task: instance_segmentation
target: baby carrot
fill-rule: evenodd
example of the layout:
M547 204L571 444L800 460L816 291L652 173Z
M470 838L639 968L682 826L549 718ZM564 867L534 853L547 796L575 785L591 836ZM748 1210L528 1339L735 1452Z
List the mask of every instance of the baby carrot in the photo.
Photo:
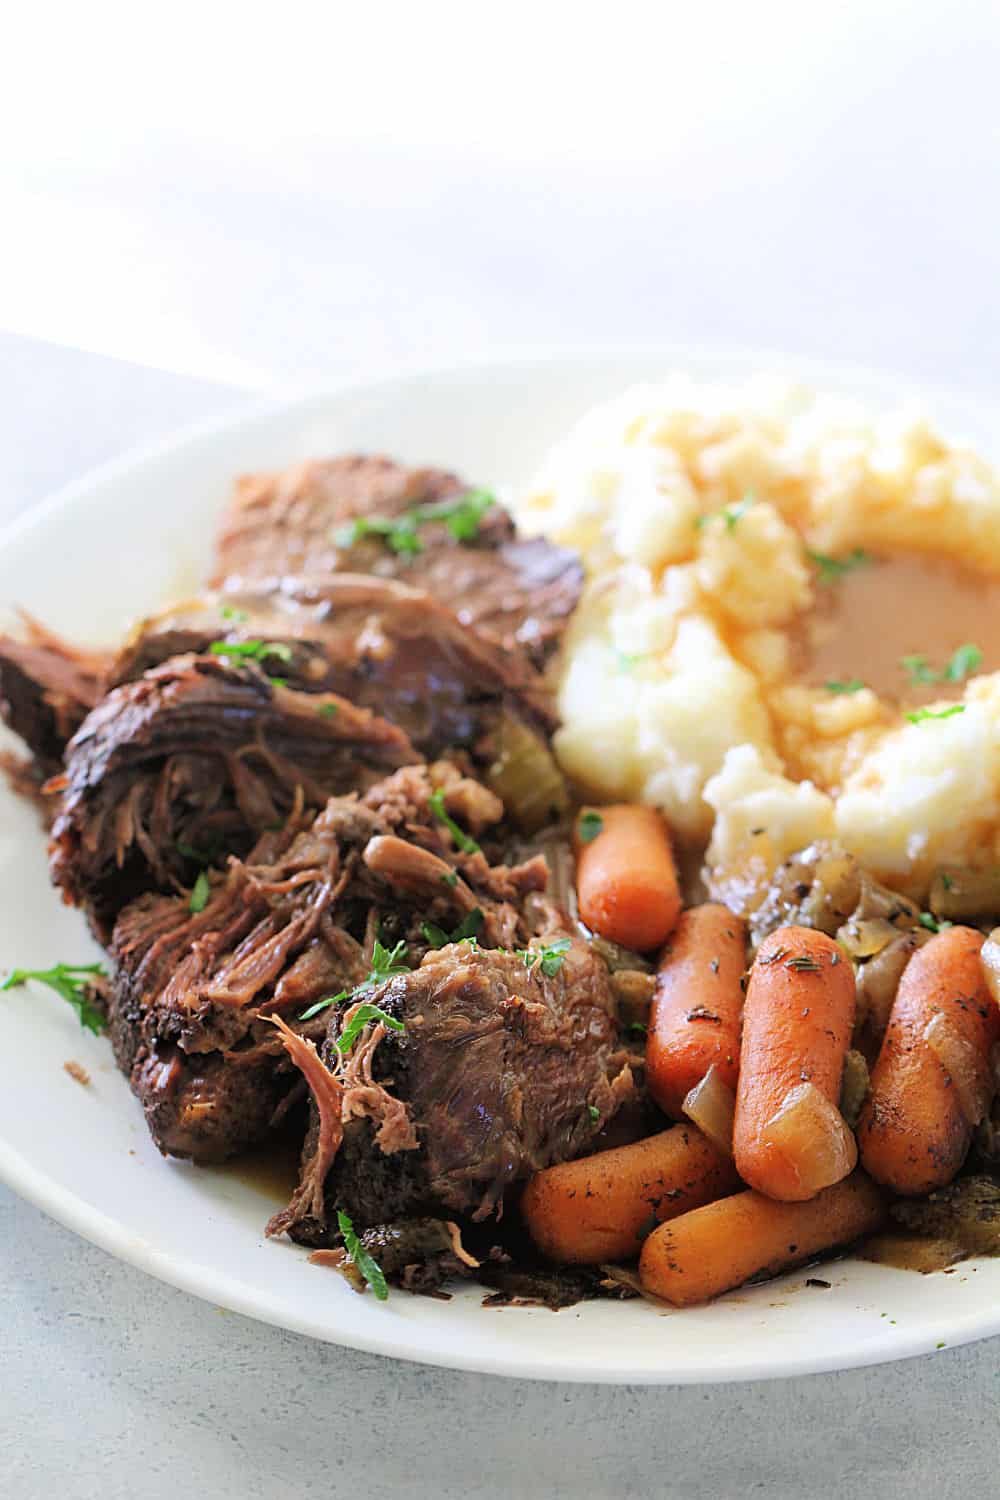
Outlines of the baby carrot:
M902 975L878 1059L872 1072L870 1097L859 1122L858 1133L862 1162L871 1176L901 1195L922 1195L950 1183L965 1160L974 1129L988 1109L993 1090L989 1052L1000 1037L1000 1010L986 987L980 957L984 935L969 928L956 926L938 933L911 957Z
M804 1201L847 1175L857 1163L857 1144L837 1108L845 1057L850 1041L855 1009L855 983L852 968L834 940L819 931L795 926L778 929L762 943L751 972L746 996L734 1130L734 1157L741 1177L752 1187L772 1198L787 1201Z
M662 1221L736 1190L740 1186L732 1163L720 1156L693 1125L681 1124L644 1140L543 1170L531 1179L521 1199L521 1215L535 1244L548 1258L562 1263L591 1264L635 1256L645 1234Z
M659 813L650 807L617 804L586 812L577 819L576 829L578 905L583 922L601 935L628 948L644 952L660 947L669 935L679 916L681 904L677 872L667 829Z
M734 1091L738 1078L743 990L741 982L746 964L746 923L723 906L711 903L687 910L680 917L661 961L650 1011L646 1049L646 1079L652 1098L669 1116L680 1119L686 1096L714 1065L721 1082Z
M704 1302L739 1286L753 1277L775 1275L880 1228L886 1216L881 1191L859 1170L807 1202L779 1203L749 1190L684 1214L654 1231L644 1242L639 1262L640 1280L645 1290L679 1307Z

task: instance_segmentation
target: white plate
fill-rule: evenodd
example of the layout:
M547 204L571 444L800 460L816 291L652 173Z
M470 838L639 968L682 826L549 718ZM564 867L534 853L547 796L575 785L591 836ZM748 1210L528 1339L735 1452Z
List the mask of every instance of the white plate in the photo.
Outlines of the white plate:
M41 987L3 994L4 1045L0 1053L0 1176L51 1215L118 1257L212 1302L321 1339L398 1357L509 1375L612 1382L689 1382L785 1375L842 1368L924 1352L1000 1332L1000 1261L973 1262L928 1278L850 1260L820 1271L832 1289L806 1288L807 1271L724 1299L709 1308L662 1312L643 1302L588 1304L554 1314L544 1309L484 1310L476 1289L443 1303L394 1292L385 1306L355 1294L334 1273L309 1265L302 1249L262 1238L273 1199L229 1173L161 1159L148 1139L139 1107L113 1066L106 1041L81 1032L70 1009ZM884 406L912 394L887 378L773 357L640 351L512 360L403 376L315 395L190 434L102 469L56 496L5 535L0 546L0 600L22 603L58 629L95 640L120 632L132 616L194 584L207 554L214 518L237 471L352 449L385 451L405 461L452 465L476 482L496 485L523 481L549 444L589 405L637 380L660 378L676 367L715 379L777 369ZM47 882L44 844L32 810L2 789L0 801L0 966L40 966L98 956L79 915L62 906ZM951 433L991 446L994 418L965 400L923 394L924 403ZM94 1080L85 1090L62 1070L66 1059L82 1061Z

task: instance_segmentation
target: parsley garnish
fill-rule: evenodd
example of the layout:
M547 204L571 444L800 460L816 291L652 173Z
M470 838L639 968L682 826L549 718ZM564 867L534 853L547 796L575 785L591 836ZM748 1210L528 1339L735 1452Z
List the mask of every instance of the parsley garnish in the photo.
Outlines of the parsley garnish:
M910 686L917 686L936 683L939 679L938 673L929 666L927 657L922 654L912 654L901 657L900 665L910 678Z
M443 522L453 537L461 543L476 539L483 516L496 504L495 496L484 490L474 490L452 500L420 504L394 518L371 516L358 518L337 530L333 537L338 546L348 548L367 535L382 536L390 548L400 554L413 556L424 550L417 529L422 525L437 521Z
M945 872L941 872L941 879L943 888L946 892L950 892L954 886L954 880L950 875Z
M362 1245L355 1231L351 1218L343 1210L338 1210L337 1215L339 1229L344 1241L345 1248L350 1258L361 1273L377 1300L386 1301L388 1297L388 1288L385 1276L379 1265Z
M917 919L919 925L932 933L936 933L951 927L954 924L948 920L940 920L934 917L932 913L925 911L920 913Z
M0 988L0 992L19 987L30 979L46 984L71 1005L78 1015L81 1026L95 1034L100 1034L106 1030L106 1022L102 1012L93 1005L88 997L87 990L95 975L103 975L104 971L100 962L88 965L76 965L58 964L48 970L40 971L14 969Z
M551 944L535 949L515 950L530 972L537 968L547 977L554 977L559 971L571 946L571 939L562 937Z
M595 1125L600 1119L600 1111L595 1105L588 1105L588 1110L591 1122Z
M711 513L698 517L696 522L697 528L702 529L717 517L723 521L728 532L733 531L740 520L752 506L755 502L756 496L751 492L747 492L741 500L729 504L716 513Z
M983 659L983 651L973 643L966 643L956 649L941 673L929 665L927 657L921 654L908 655L901 658L900 664L910 677L910 686L927 685L945 681L957 683L963 681L978 669Z
M303 1021L309 1020L326 1009L348 998L348 990L343 990L337 994L323 999L315 1003L304 1012L300 1014L299 1019Z
M821 972L821 966L811 955L803 954L788 959L785 965L787 969L799 972L811 972L816 973Z
M211 654L228 657L238 660L253 660L262 661L271 656L287 662L292 658L292 650L288 645L253 639L242 641L213 641L210 647Z
M824 683L825 690L829 693L837 695L844 695L853 694L863 689L865 685L863 681L856 678L846 680L829 680Z
M407 951L405 942L401 940L389 951L377 938L374 944L370 970L367 978L350 992L353 997L359 997L369 992L390 978L411 972L409 965L405 962ZM345 990L338 994L319 1001L299 1016L300 1021L310 1019L325 1009L346 999L349 992ZM380 1015L396 1029L403 1029L402 1023ZM374 1011L377 1007L361 1007Z
M405 1024L375 1004L366 1002L359 1006L348 1025L333 1044L342 1055L348 1053L353 1047L361 1031L370 1021L379 1021L390 1029L401 1032L405 1031ZM405 969L401 972L410 972Z
M481 909L475 907L453 931L450 935L440 927L430 922L423 922L421 929L425 938L432 948L439 949L450 944L456 944L464 941L474 943L485 919Z
M319 704L317 711L319 715L326 718L330 718L336 715L339 711L339 707L336 703L330 702Z
M868 565L874 561L873 557L861 548L856 548L845 557L839 559L823 553L807 549L807 555L818 571L818 582L825 587L838 581L844 576L860 567Z
M429 806L434 816L449 830L456 845L460 852L471 854L479 852L480 847L476 841L466 834L448 813L444 804L444 792L443 788L438 788L431 795L429 799Z
M645 1024L638 1021L630 1021L625 1028L626 1034L645 1037L647 1034L647 1028Z
M591 811L585 811L579 818L577 826L580 843L587 844L594 840L603 830L603 819L599 813Z
M245 610L229 605L223 605L220 611L221 617L226 620L235 624L244 623L248 620L249 616Z
M971 675L979 668L983 659L983 652L975 644L967 643L956 649L945 668L943 675L945 681L959 682Z
M197 914L203 911L210 897L210 886L207 874L203 869L198 875L191 893L189 904L189 909L192 914Z
M943 720L962 714L965 710L965 704L956 704L938 711L934 711L927 709L920 709L906 714L906 719L915 724L931 720Z
M456 888L458 880L458 874L454 871L450 871L442 874L440 878L443 884L450 888Z

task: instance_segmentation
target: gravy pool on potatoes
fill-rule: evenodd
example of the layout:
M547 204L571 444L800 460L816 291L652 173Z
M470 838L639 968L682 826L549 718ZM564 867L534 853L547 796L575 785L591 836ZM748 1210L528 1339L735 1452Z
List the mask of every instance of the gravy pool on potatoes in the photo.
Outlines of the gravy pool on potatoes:
M901 664L903 656L924 655L929 667L940 674L957 648L973 642L984 655L973 676L1000 670L1000 582L949 562L913 554L873 559L825 587L817 585L815 607L803 616L796 646L794 672L799 681L816 688L827 683L859 679L885 701L914 704L962 697L963 683L946 681L914 682Z

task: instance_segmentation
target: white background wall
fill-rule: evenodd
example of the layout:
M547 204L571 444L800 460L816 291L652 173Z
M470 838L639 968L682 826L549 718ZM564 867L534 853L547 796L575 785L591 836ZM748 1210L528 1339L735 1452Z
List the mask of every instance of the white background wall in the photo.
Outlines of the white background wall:
M682 339L849 356L948 383L989 385L1000 347L997 295L1000 9L992 0L754 0L576 3L301 4L42 4L8 10L0 66L0 163L4 176L0 327L242 384L295 383L393 359L434 358L522 343Z

